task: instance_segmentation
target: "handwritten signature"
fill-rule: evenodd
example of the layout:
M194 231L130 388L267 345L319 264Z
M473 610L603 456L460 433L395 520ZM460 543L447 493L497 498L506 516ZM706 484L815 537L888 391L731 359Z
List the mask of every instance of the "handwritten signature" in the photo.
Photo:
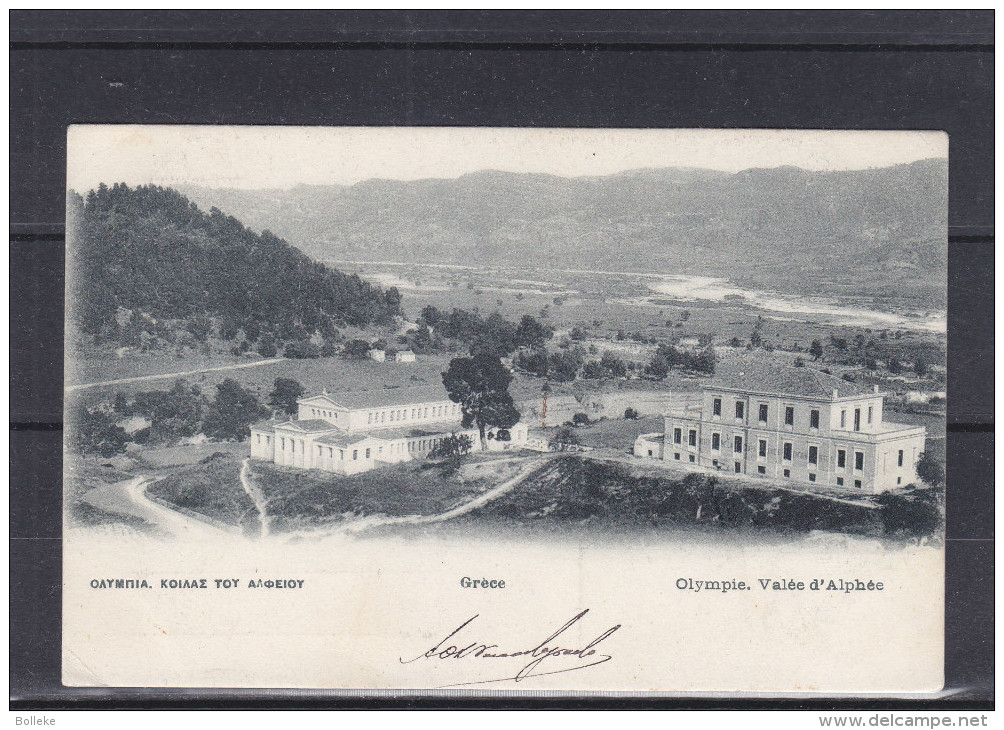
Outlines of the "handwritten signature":
M475 659L502 660L516 658L529 660L515 675L474 682L464 682L447 686L460 686L513 680L519 682L530 678L582 670L610 661L613 657L609 654L599 653L595 648L621 628L620 624L612 626L580 648L562 646L556 639L585 617L590 609L585 609L566 622L558 629L530 648L519 649L514 651L502 651L497 644L461 638L480 615L475 615L465 621L426 651L413 659L399 659L403 665L426 660L460 660ZM570 661L571 666L563 666Z

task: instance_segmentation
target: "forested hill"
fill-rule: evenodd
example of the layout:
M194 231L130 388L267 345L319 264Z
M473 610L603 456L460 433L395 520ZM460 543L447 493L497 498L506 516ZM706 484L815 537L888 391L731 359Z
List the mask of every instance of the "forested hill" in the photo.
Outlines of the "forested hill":
M331 333L337 326L387 324L399 311L400 296L394 288L387 291L315 261L268 231L257 234L215 208L206 214L184 196L171 188L119 184L90 191L85 198L70 191L67 214L70 316L85 333L97 334L114 327L120 307L161 321L211 317L224 328L242 327L290 339L290 333Z

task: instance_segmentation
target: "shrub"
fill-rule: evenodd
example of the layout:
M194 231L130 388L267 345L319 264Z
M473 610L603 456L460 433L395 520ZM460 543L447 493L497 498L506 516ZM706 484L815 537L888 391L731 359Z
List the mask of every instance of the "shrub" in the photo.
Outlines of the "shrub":
M578 412L573 415L571 423L576 426L586 425L590 423L590 418L586 413L582 412Z
M289 343L285 346L284 356L293 359L314 359L321 357L321 348L309 341L298 341Z
M634 409L630 407L625 409L624 418L628 420L633 420L639 418L639 413Z

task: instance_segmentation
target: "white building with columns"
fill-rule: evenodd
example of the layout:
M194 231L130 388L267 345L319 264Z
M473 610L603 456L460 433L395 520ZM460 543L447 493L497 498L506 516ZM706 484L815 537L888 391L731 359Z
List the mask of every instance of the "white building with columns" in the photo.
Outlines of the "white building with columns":
M315 469L349 475L371 470L380 466L426 457L438 442L454 433L470 435L475 451L481 448L478 430L462 428L460 406L449 399L442 386L423 386L337 394L324 393L298 400L297 419L285 421L271 421L251 427L251 458L271 461L279 465L304 469ZM488 450L518 449L526 444L528 430L525 424L519 423L509 430L509 440L498 440L498 429L488 429Z

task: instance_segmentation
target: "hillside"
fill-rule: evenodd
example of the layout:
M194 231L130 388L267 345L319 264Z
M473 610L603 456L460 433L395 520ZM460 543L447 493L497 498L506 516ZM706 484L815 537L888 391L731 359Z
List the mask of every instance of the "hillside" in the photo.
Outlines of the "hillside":
M142 315L147 322L161 323L165 320L197 320L189 329L195 331L216 325L223 331L243 328L253 341L263 332L288 340L318 332L329 336L337 326L389 323L398 312L400 298L395 289L387 291L319 263L268 231L257 234L215 208L206 214L191 201L171 188L117 184L88 192L86 199L70 191L67 215L70 319L85 333L116 336L115 330L123 326L123 310Z
M371 180L348 186L298 186L288 190L185 189L192 199L236 214L251 227L275 230L317 259L512 266L530 263L542 266L727 276L739 282L803 289L816 283L842 285L851 293L887 293L891 285L936 298L943 291L946 261L947 205L947 161L923 160L908 165L857 171L816 172L790 167L746 170L735 174L685 168L644 169L603 177L566 178L549 175L484 171L453 178L409 181Z

